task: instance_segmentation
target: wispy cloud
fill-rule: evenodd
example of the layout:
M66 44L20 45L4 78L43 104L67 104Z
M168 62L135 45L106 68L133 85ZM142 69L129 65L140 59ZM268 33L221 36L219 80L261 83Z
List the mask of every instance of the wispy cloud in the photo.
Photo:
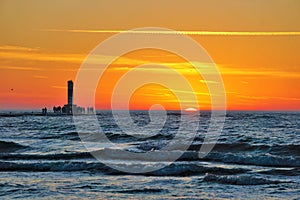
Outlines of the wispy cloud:
M292 68L288 66L275 66L277 67L271 66L264 67L258 66L235 66L228 64L229 65L223 64L217 64L221 74L224 75L231 75L252 76L260 76L281 77L288 77L299 78L300 76L299 69ZM249 83L244 81L243 84L246 84Z
M19 46L15 46L3 45L5 46L0 46L0 51L25 51L29 52L33 51L37 51L40 49L38 48L27 47Z
M12 66L0 66L0 69L11 70L18 70L33 71L39 71L43 70L41 68L33 67L26 67Z
M52 88L59 89L67 89L67 87L65 86L58 86L55 85L51 86Z
M49 71L77 71L79 66L84 60L87 54L73 54L44 52L33 48L14 46L0 46L0 61L1 59L0 69L13 70L42 71L44 70ZM122 56L115 61L108 70L117 71L127 71L132 69L132 66L138 66L147 64L148 66L135 68L136 70L154 73L174 73L173 70L168 69L167 66L177 71L182 74L191 75L198 75L197 70L193 69L193 65L197 66L200 70L202 74L213 74L217 73L214 69L215 64L211 63L189 62L179 62L175 60L170 60L167 62L152 63L150 57L147 59L143 58L133 58ZM217 64L217 66L221 75L231 75L254 76L264 76L287 77L299 78L300 76L299 70L289 67L265 67L253 66L241 67L223 64ZM102 64L106 64L111 60L112 56L108 55L95 55L89 62L94 65L87 70L99 70ZM26 66L23 64L27 61L29 62L33 61L48 62L48 65L53 67L45 68L43 64L39 67ZM73 64L68 67L60 67L65 65L64 63ZM11 63L17 63L15 67L14 64L7 65L7 60ZM21 60L23 66L19 66Z
M210 96L211 94L207 92L199 92L184 90L180 90L172 89L172 90L165 88L166 89L158 88L151 88L151 90L156 91L166 91L162 94L164 94L168 91L171 91L175 93L191 94L195 95L199 95ZM157 92L153 92L153 94L157 94Z
M296 71L291 71L275 69L256 67L257 66L247 67L233 67L230 65L217 64L218 70L221 75L231 75L254 76L263 76L286 77L293 77L297 78L300 77L300 73ZM162 66L154 66L156 65L150 66L151 65L135 68L135 70L148 72L155 73L164 73L171 74L175 72L167 68L169 67L175 70L181 74L190 75L198 75L197 69L192 68L191 63L185 62L173 62L168 63L158 63ZM200 71L201 75L208 74L216 74L215 64L211 63L204 63L194 62ZM120 71L127 71L132 69L132 67L128 67L119 65L112 68L109 70ZM205 81L201 79L200 83L205 83ZM141 60L139 64L143 64ZM165 65L166 67L160 67Z
M241 95L237 95L237 97L239 97L241 99L256 100L269 100L273 99L285 101L300 101L300 98L292 97L286 97L270 96L253 96Z
M25 47L13 46L0 46L0 52L1 50L0 57L1 61L5 60L9 60L9 61L13 60L34 61L57 62L80 64L84 61L85 57L89 54L84 53L78 54L80 53L56 53L39 51L38 49L33 50L33 49ZM128 58L122 55L113 65L141 65L145 63L149 63L150 62L142 59L138 59ZM95 64L99 65L103 64L107 64L116 57L109 55L92 55L94 56L87 61L90 64Z
M269 31L271 32L263 31L156 31L128 30L106 30L84 29L43 29L40 31L55 32L60 32L81 33L101 33L99 34L109 33L113 34L116 33L120 33L124 32L132 34L175 34L194 35L215 36L300 36L300 32L298 31Z
M23 60L42 61L49 61L54 62L52 61L61 62L80 63L83 61L84 57L84 55L82 54L59 54L55 53L35 52L29 52L9 51L3 51L5 52L1 52L0 57L2 59L14 59Z
M209 84L218 84L220 83L216 81L206 80L200 80L200 83Z

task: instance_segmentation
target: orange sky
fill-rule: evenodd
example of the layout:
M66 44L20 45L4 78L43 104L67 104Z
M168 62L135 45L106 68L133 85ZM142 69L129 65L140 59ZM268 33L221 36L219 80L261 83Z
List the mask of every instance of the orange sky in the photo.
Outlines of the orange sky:
M139 27L164 27L180 31L192 31L190 36L205 48L218 67L223 79L227 97L227 107L231 110L300 110L300 20L300 2L291 0L255 1L237 1L233 0L223 1L214 0L208 1L201 0L181 1L177 0L151 1L138 0L122 1L111 0L103 1L92 0L87 2L78 0L66 1L46 1L30 0L26 1L12 0L0 0L0 21L1 25L0 50L0 110L11 109L39 109L45 106L50 108L54 105L62 105L66 103L66 80L75 79L77 71L83 60L94 47L120 30L126 30ZM171 65L191 81L201 108L205 109L210 108L210 95L202 78L189 71L188 63L175 56L167 56L167 52L146 50L139 52L132 52L124 56L113 64L100 82L96 96L96 108L101 109L110 107L110 97L113 85L124 71L120 70L125 68L129 69L139 64L157 62ZM168 109L178 109L178 103L171 91L157 85L148 85L138 90L132 97L130 104L133 109L146 109L154 103L161 103ZM145 76L150 73L167 76L171 79L172 75L161 69L152 69L142 72ZM125 102L120 98L120 105Z

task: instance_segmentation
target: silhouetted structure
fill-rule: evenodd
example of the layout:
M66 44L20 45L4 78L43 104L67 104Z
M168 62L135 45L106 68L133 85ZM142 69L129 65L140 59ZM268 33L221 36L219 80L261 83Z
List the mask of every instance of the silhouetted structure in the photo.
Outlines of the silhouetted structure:
M54 106L53 109L53 113L58 114L94 114L94 108L92 107L88 107L87 110L85 108L78 106L75 104L73 104L73 81L71 80L70 79L67 83L68 87L67 96L67 105L66 103L63 107L59 106L58 107ZM44 113L44 108L43 110L43 115Z
M54 105L53 110L53 112L56 113L61 114L62 110L61 106L55 107Z
M74 81L70 80L68 82L68 105L73 105L73 82Z
M87 110L87 114L94 114L94 108L92 107L88 107Z
M47 108L46 107L42 109L42 114L45 115L47 114Z
M68 90L67 95L68 103L61 108L62 113L67 114L84 114L85 112L85 108L77 106L78 105L73 104L73 81L71 80L69 80L67 84L68 84Z
M73 105L73 82L74 81L70 80L66 83L68 84L68 88L67 97L68 103L65 105L64 106L62 110L63 113L68 114L73 114L73 107L76 105Z

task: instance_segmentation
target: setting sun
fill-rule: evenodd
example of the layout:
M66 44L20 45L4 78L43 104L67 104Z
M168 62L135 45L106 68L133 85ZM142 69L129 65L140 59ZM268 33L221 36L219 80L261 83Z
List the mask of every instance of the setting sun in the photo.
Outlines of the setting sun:
M186 108L185 111L188 112L196 112L198 110L194 108Z

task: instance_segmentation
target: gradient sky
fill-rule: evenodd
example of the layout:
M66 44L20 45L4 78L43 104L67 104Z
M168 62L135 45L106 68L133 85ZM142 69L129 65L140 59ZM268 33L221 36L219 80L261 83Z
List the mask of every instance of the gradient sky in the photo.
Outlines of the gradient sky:
M248 0L229 0L225 1L213 0L208 1L196 0L181 1L177 0L152 1L138 0L119 1L115 0L91 0L87 1L75 0L54 0L50 1L30 0L0 0L0 21L1 25L0 50L0 110L11 109L39 109L45 106L50 108L54 105L63 105L67 101L66 92L66 80L75 79L77 71L84 59L94 47L107 38L121 31L139 27L164 27L183 32L191 37L205 48L218 67L223 79L227 97L227 105L229 110L300 110L300 1L294 0L276 0L270 1ZM205 109L210 107L210 96L205 85L205 81L189 72L189 64L179 58L166 52L146 50L145 51L129 53L116 61L100 82L96 97L96 108L101 109L110 108L110 96L114 83L121 76L125 69L129 69L145 62L158 62L171 65L190 80L201 107ZM172 93L167 89L157 85L148 85L138 90L132 97L131 108L138 109L144 109L155 103L161 103L169 109L178 109L178 103ZM146 76L150 71L158 75L167 74L161 68L142 71ZM120 105L125 102L120 98Z

